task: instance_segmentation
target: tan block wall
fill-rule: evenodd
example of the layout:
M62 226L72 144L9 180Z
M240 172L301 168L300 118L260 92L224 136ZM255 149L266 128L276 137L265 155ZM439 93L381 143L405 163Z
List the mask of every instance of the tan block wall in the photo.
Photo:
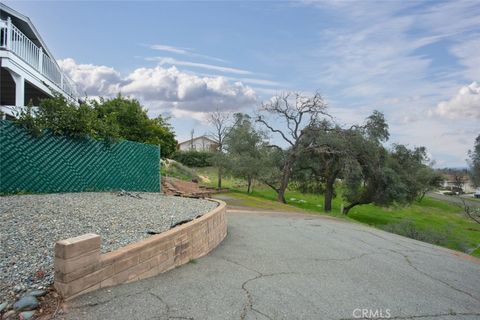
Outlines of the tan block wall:
M100 245L101 239L99 235L87 234L77 237L59 241L55 244L55 287L64 298L70 299L79 295L102 288L135 281L162 273L205 255L217 246L227 235L226 205L223 201L211 200L219 204L217 208L199 218L160 234L156 235L105 254L100 254Z

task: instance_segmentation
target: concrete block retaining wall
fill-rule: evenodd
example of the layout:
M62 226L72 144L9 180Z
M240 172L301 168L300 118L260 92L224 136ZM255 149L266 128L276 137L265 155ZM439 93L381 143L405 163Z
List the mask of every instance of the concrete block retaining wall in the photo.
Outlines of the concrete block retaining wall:
M226 206L225 202L214 200L220 204L217 208L199 218L160 234L156 235L105 254L100 253L101 236L94 234L87 234L77 237L59 241L55 244L55 287L64 298L70 299L79 295L102 288L130 282L150 277L169 270L205 255L217 246L227 235Z

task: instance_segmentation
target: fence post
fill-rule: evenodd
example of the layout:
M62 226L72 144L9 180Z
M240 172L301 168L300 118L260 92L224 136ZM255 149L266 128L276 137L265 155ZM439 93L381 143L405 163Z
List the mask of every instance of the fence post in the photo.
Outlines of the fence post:
M42 69L43 71L43 49L41 46L39 49L39 56L38 67L38 71L43 74Z
M9 16L7 19L7 23L6 40L6 46L8 50L11 50L12 46L13 29L12 26L11 18Z

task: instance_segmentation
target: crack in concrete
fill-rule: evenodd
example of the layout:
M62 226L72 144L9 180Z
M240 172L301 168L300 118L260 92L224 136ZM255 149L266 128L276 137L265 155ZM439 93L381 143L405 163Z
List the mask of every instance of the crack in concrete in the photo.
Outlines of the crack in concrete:
M170 306L161 296L154 293L150 291L149 294L159 300L165 307L166 311L165 311L163 316L164 316L168 319L179 319L194 320L194 317L176 316L174 316L170 315L171 311L171 307Z
M262 273L254 269L240 263L224 256L220 256L216 258L218 258L241 267L249 271L254 272L260 275Z
M275 319L271 317L265 313L262 312L252 306L251 305L251 310L261 315L270 320L274 320Z
M380 254L378 253L371 252L367 252L355 256L343 258L314 258L313 261L319 262L319 261L323 262L336 261L351 261L357 259L359 259L365 256Z
M158 300L164 305L166 310L164 314L167 318L170 318L170 306L164 301L162 297L150 291L147 293L154 297Z
M243 282L241 287L247 297L247 301L244 305L242 311L240 315L240 319L244 320L249 310L250 310L263 316L268 319L273 320L274 318L263 312L257 309L253 305L253 298L250 292L246 287L249 282L254 281L260 279L264 277L271 277L280 275L297 274L296 272L280 272L276 273L264 274L259 271L242 264L238 262L222 256L217 258L219 258L231 263L239 266L247 270L256 273L258 275Z
M273 320L273 318L266 314L253 307L253 298L250 292L246 287L246 285L250 282L266 277L270 277L282 275L295 274L295 272L283 272L267 274L263 274L257 271L259 274L256 276L252 278L246 280L241 286L243 291L244 291L247 298L247 302L244 304L240 317L241 320L244 320L246 316L249 309L252 311L256 312L268 318L268 319Z
M473 299L480 302L480 299L468 292L458 288L447 282L441 279L437 278L433 276L428 273L421 270L414 265L410 259L410 257L402 252L391 249L386 249L389 251L402 256L405 260L409 266L419 273L433 280L441 283L456 291L464 294L467 295Z
M105 300L87 303L79 305L77 305L69 306L70 309L78 309L94 307L104 305L118 298L126 298L140 294L141 294L145 291L141 291L137 292L125 295L115 295Z

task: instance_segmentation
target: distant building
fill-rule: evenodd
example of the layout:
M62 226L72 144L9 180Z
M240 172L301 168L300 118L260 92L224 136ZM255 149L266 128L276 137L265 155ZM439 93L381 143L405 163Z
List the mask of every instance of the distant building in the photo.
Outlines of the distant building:
M442 185L443 189L455 191L460 191L456 189L461 189L465 193L474 193L475 189L469 177L468 173L462 172L458 172L456 173L443 173L444 179Z
M177 149L181 151L203 151L212 152L216 151L218 147L218 143L211 139L206 136L200 136L180 143L178 144Z
M0 2L0 115L4 118L12 118L15 107L22 107L27 105L31 102L35 107L41 98L51 97L56 91L72 101L77 101L78 95L74 83L61 69L40 35L29 18L5 5Z

